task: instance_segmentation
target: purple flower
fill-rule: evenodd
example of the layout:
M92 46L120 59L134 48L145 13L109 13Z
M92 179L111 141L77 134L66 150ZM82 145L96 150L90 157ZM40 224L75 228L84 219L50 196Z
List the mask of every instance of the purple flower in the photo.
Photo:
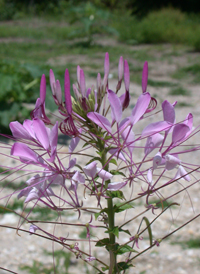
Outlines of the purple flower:
M47 124L51 124L51 122L47 116L46 117L45 108L46 88L46 82L45 75L43 74L41 79L40 88L40 98L37 99L36 103L35 108L31 113L31 117L32 119L37 118L42 120Z
M57 106L62 107L63 102L62 101L62 92L59 80L56 80L55 82L55 77L53 72L51 68L50 70L50 74L49 75L51 88L54 100Z
M70 90L70 81L68 69L66 69L65 74L64 92L65 96L65 105L67 113L61 113L65 116L66 116L65 120L61 123L59 127L62 133L66 135L73 136L78 136L79 134L79 132L74 123L74 121L72 117L72 104Z
M47 128L42 120L36 119L32 120L34 121L28 120L26 120L22 125L16 121L10 123L10 128L12 132L13 136L21 141L25 140L29 140L33 142L33 145L40 147L41 147L47 151L50 157L47 161L54 162L55 158L57 153L58 127L58 122L56 122L52 129ZM30 148L25 144L19 143L15 143L12 148L11 153L11 155L19 156L23 161L26 160L31 160L35 162L38 162L42 163L40 157Z
M83 168L84 171L86 175L94 179L97 174L101 179L102 179L106 181L106 180L110 180L111 179L113 175L107 171L106 171L103 169L101 169L97 167L97 163L94 161L92 162Z
M40 177L38 174L33 177L29 179L26 183L29 186L24 189L18 194L18 199L24 196L26 197L25 202L26 203L27 203L33 200L39 200L43 197L47 198L51 196L54 196L54 192L53 191L49 185L51 184L47 183L46 177L44 176Z
M139 240L143 240L143 237L139 237L139 235L138 234L134 234L136 235L132 237L131 236L130 241L134 241L134 242L136 245L139 250L139 246L138 242Z

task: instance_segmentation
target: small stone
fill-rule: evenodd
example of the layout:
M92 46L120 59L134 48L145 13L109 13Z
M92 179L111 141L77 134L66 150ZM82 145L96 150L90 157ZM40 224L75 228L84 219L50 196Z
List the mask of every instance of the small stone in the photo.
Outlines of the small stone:
M18 219L20 218L15 215L16 214L10 213L6 213L8 214L4 214L2 219L0 220L0 224L2 225L9 224L13 224L17 223Z
M34 252L36 249L34 245L30 245L29 244L28 249L30 252Z

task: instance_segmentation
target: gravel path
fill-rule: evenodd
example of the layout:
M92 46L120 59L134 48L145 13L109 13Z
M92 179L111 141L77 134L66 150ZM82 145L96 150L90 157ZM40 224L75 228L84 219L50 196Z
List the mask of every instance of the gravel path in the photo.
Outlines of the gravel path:
M179 244L171 244L174 242L179 242L188 240L192 238L200 239L200 223L198 219L184 227L170 238L163 241L159 247L155 247L136 259L134 262L135 267L129 273L142 274L158 274L162 273L179 274L196 274L200 273L200 256L199 249L189 248L185 249ZM11 270L17 273L28 273L27 270L20 270L19 265L32 265L33 259L41 262L47 267L51 267L52 261L51 256L44 255L43 249L50 251L53 249L62 249L57 245L53 246L49 241L20 231L17 233L12 228L0 227L0 232L1 238L0 245L1 249L0 256L0 266ZM181 206L174 207L170 210L166 211L162 216L153 226L153 231L154 239L163 237L166 233L171 231L190 219L200 213L199 198L199 191L200 187L197 183L188 193L185 192L178 196L175 201L181 204ZM162 101L166 99L172 103L176 100L186 105L181 107L176 106L176 121L182 121L190 111L194 116L194 126L200 125L200 84L192 84L187 79L183 79L181 85L191 92L190 96L173 96L169 95L170 87L156 87L149 86L148 91L158 99L158 107ZM200 57L199 53L186 52L163 62L162 58L149 62L150 71L149 78L159 81L176 81L169 76L174 71L180 66L188 65L188 60L193 62ZM13 214L8 214L0 215L0 225L5 226L11 226L15 227L19 225L19 217ZM56 233L58 235L66 235L66 237L75 237L79 235L79 227L56 227ZM71 258L69 272L71 274L80 273L80 267L82 273L87 273L82 262L77 261L73 256ZM178 183L166 188L162 195L166 196L182 188ZM141 94L141 86L131 83L131 93L137 95ZM65 221L77 222L77 214L73 212L68 219L65 215L61 221ZM133 214L137 215L144 207L142 203L139 203L135 206ZM198 153L193 153L190 157L189 161L199 163L199 157ZM131 216L120 213L117 219L117 223ZM6 188L0 194L0 198L10 194L10 189ZM134 189L134 193L138 193L142 190L140 184L136 183ZM140 241L140 250L147 248L147 241ZM138 132L145 126L145 121L141 121L137 127ZM99 257L106 262L107 259L106 254L102 252ZM8 159L2 159L5 166L13 163ZM24 223L20 228L29 230L29 225ZM45 229L53 230L55 227L49 225L45 225ZM95 206L96 202L91 200L83 203L89 202L90 206ZM150 212L144 216L152 220L153 216ZM95 80L89 79L86 84L90 87L90 82L93 84ZM194 135L194 143L199 143L199 138ZM166 45L166 52L172 50L170 45ZM125 192L126 197L129 197L130 191L128 188ZM107 236L98 234L93 239ZM111 78L110 84L111 88L115 82ZM161 118L163 114L158 114L157 122ZM63 146L62 150L67 152L67 146ZM80 158L77 161L84 163L84 159ZM162 57L163 52L155 52ZM0 274L8 273L0 269ZM182 184L187 187L187 182L183 181ZM83 245L86 251L88 248L87 244ZM135 220L135 224L139 225L139 220ZM135 158L141 158L140 153ZM6 204L3 199L0 204ZM128 240L127 234L123 240ZM130 108L125 112L130 113ZM13 196L9 201L12 202ZM131 103L131 106L136 102ZM93 230L95 235L95 228Z

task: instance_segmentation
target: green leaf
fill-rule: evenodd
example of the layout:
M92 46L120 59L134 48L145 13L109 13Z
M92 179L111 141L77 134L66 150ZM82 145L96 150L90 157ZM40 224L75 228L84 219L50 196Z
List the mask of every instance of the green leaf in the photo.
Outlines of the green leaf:
M112 229L108 229L106 232L105 230L105 233L109 233L110 235L110 233L114 234L118 239L119 235L119 229L117 226Z
M133 265L131 264L129 264L125 262L121 262L117 264L117 266L120 271L125 270L126 270L131 267L133 267Z
M125 230L121 228L120 227L119 232L123 232L131 236L131 234L129 230Z
M119 255L129 252L134 252L139 253L137 251L132 248L128 245L122 245L121 247L120 245L116 253Z
M148 228L149 239L150 241L150 246L151 246L153 242L152 238L153 240L152 232L149 220L145 217L143 217L144 222L145 221Z
M117 243L113 244L108 244L106 247L107 251L113 251L115 254L118 249L119 248L119 244Z
M86 166L87 165L96 160L100 162L101 164L102 159L99 157L94 157L88 162L87 162Z
M96 246L100 247L109 245L110 241L110 239L108 238L104 238L100 240L96 243L95 247Z
M134 208L132 204L130 203L125 203L127 204L121 203L116 203L114 206L115 213L118 213L131 208ZM120 206L121 205L123 206Z
M123 175L121 176L125 177L125 174L122 172L116 170L112 170L109 172L113 175Z
M117 166L117 161L114 159L112 159L108 162L114 164Z
M100 268L102 269L102 271L110 270L109 269L109 267L107 266L105 267Z
M95 219L96 221L97 219L101 214L102 213L107 213L108 215L108 208L105 208L103 209L99 212L98 213L94 213Z
M118 190L119 191L107 191L107 195L112 198L118 198L124 200L125 200L125 199L124 195L122 191Z
M108 135L104 137L104 140L109 140L113 138L112 136Z
M95 219L96 221L97 219L101 214L101 212L97 212L99 213L94 213Z

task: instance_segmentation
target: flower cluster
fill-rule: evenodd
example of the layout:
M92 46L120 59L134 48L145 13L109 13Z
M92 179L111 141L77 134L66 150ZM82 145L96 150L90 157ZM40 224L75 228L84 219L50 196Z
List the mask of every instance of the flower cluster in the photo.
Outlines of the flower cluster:
M86 239L89 244L89 253L80 250L78 246L78 239L75 239L76 244L66 244L67 239L63 237L57 238L41 229L31 221L30 231L32 235L38 229L60 243L75 254L77 258L84 258L88 263L96 259L92 254L91 245L91 227L102 229L109 234L109 238L104 237L96 242L96 246L105 246L110 254L110 265L101 264L112 273L120 273L121 264L117 262L117 255L130 252L123 270L130 266L130 255L133 250L130 245L131 241L138 248L138 240L143 240L142 232L132 232L122 229L123 226L129 224L133 218L120 226L115 226L115 214L124 210L132 208L131 201L142 197L146 198L146 211L152 209L153 213L157 212L157 204L151 204L150 197L165 187L182 179L191 182L191 173L198 171L199 165L194 165L181 161L182 155L199 150L199 146L194 145L185 149L183 143L190 139L199 130L193 128L193 117L190 112L182 122L176 122L175 111L176 101L172 104L166 100L162 104L163 120L147 124L149 116L155 115L154 111L157 106L157 101L147 92L148 74L148 62L144 63L142 78L142 92L131 111L129 105L131 100L130 93L130 78L128 62L120 56L118 70L118 79L115 90L109 89L109 56L106 52L104 66L104 78L98 72L96 86L87 87L84 72L78 65L77 70L77 83L73 85L73 93L71 95L69 71L65 70L64 95L64 101L59 80L55 80L54 72L50 69L50 84L54 101L58 108L60 115L55 122L55 117L47 117L45 110L46 84L45 75L41 77L40 95L31 114L31 120L25 120L23 125L16 121L10 123L12 138L16 141L11 147L11 156L20 161L17 170L29 171L29 165L35 166L35 174L26 180L26 186L18 191L18 199L24 197L24 204L34 202L34 206L40 203L60 213L70 209L78 211L78 217L81 221L77 225L86 229ZM140 182L142 191L125 202L114 204L114 198L124 199L127 189L133 186L136 182ZM63 152L58 143L59 130L63 134L72 137L67 152ZM92 216L89 223L81 222L82 213L95 215L97 220L99 216L104 223L92 225L93 220ZM115 238L119 236L119 232L135 235L125 244L118 245ZM86 193L89 198L95 197L96 201L95 207L91 206L90 202L84 200ZM147 125L139 132L135 132L136 124ZM124 78L124 89L122 92L122 82ZM147 222L147 230L152 224ZM56 187L60 187L60 192L56 191ZM25 218L29 222L29 214ZM80 164L81 160L85 165Z

